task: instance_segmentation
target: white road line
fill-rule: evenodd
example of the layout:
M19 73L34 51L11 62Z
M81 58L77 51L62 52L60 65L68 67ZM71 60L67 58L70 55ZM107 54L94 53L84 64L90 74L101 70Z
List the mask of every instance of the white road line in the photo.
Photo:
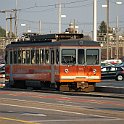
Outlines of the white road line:
M8 104L0 103L0 105L7 106L17 107L24 108L35 109L40 110L53 111L66 113L80 115L84 115L91 116L100 117L114 119L120 119L120 118L109 116L111 117L105 116L94 114L87 114L75 112L66 111L62 110L51 109L41 108L36 107L22 106L18 105ZM5 99L9 100L13 100L21 102L21 101L29 103L27 102L34 102L34 101L30 101L17 99L5 98L1 98L1 100L4 99L5 101ZM44 103L42 104L52 105L52 103L43 102L35 101L36 104L37 103ZM60 104L56 104L57 105L59 105L72 107L74 106L73 105ZM74 107L78 107L79 109L79 106L75 106ZM82 105L81 107L83 107Z
M43 114L31 113L24 113L20 115L29 116L40 116L38 117L42 116L40 117L46 117L48 115Z
M81 121L85 122L87 121L91 122L89 121L96 122L101 121L99 122L104 121L104 122L109 121L120 121L118 120L123 121L124 119L113 119L99 118L85 118L83 119L70 119L66 120L68 119L58 120L36 120L31 122L72 122L70 121L75 122L79 121L77 122Z
M53 111L65 113L75 114L80 115L87 115L87 114L75 112L73 112L61 110L52 109L42 108L35 107L23 106L11 104L6 104L0 103L0 105L6 106L17 107L22 108L35 109L40 110Z
M72 114L81 115L92 116L106 118L115 119L119 119L121 118L112 117L104 116L93 114L87 114L76 112L67 111L61 110L52 109L42 108L35 107L23 106L11 104L8 104L0 103L0 105L6 106L17 107L21 108L25 108L28 109L26 108L31 109L43 110L48 111L52 111L64 113Z

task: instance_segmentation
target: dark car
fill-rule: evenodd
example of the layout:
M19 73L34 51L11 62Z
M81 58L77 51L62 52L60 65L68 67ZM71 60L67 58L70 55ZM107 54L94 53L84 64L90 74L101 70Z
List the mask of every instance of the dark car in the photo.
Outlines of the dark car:
M117 70L115 78L115 80L120 81L124 80L124 67L118 67Z
M122 62L121 64L113 66L105 66L101 67L101 78L104 79L109 78L114 79L119 81L120 80L124 80L124 66Z
M104 79L109 78L113 78L114 79L116 75L117 69L117 67L113 66L104 66L102 67L101 68L101 78Z

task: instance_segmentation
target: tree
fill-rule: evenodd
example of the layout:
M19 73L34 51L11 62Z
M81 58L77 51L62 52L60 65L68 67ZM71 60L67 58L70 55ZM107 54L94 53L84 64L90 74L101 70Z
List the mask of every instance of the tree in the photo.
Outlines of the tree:
M102 21L99 27L98 33L107 33L107 25L105 21ZM109 27L108 30L109 33L112 33L113 32L111 27Z
M99 27L98 33L107 33L107 26L105 22L103 21L102 21Z
M6 33L5 29L3 29L0 25L0 37L5 37L6 35Z

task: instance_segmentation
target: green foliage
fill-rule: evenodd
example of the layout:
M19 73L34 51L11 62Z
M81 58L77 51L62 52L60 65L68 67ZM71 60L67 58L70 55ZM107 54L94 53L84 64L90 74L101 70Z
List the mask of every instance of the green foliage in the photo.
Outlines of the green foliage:
M105 22L103 21L102 21L99 27L98 33L107 33L107 26Z
M107 33L107 25L105 21L102 21L99 27L98 32L99 33ZM113 33L111 26L110 28L109 26L108 31L109 33Z
M5 37L6 35L6 33L5 29L3 29L0 25L0 37Z

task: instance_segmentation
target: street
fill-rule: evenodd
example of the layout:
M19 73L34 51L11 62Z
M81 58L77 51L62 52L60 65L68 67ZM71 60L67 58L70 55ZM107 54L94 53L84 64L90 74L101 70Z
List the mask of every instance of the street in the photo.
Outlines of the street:
M23 124L21 123L28 124L75 124L80 124L84 123L87 124L93 123L100 124L120 124L124 123L124 99L122 98L114 98L110 97L100 96L99 97L97 93L90 93L93 94L97 94L95 95L84 95L83 93L79 95L79 93L68 93L64 94L62 93L37 91L32 91L16 89L2 89L1 87L0 92L0 123L5 124ZM100 83L96 85L99 87L105 86L108 87L124 87L124 82L123 82L112 80L106 79L108 80L104 80ZM104 95L108 93L103 93ZM1 82L3 81L5 80L1 80ZM118 94L115 95L118 96Z
M81 124L83 123L88 124L92 123L101 124L123 124L124 122L124 99L112 98L106 97L102 97L86 96L82 95L78 96L74 95L68 95L53 93L35 92L31 91L5 90L0 90L0 123L5 124L35 124Z
M122 81L117 81L113 79L105 79L101 81L102 82L95 85L98 86L102 86L115 87L123 87L124 89L124 80Z

